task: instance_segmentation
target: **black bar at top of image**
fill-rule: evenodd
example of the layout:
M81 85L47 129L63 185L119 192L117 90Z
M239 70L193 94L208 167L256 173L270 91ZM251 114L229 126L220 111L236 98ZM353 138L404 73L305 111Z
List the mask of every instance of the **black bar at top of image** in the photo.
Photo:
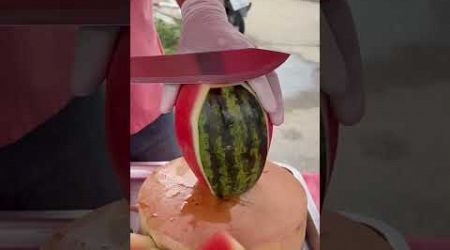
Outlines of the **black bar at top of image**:
M0 1L0 25L25 25L38 24L71 25L69 24L77 25L92 26L129 25L129 1L125 0L114 0L110 1L104 0L79 0L44 0L40 1L26 0L19 0L15 1Z

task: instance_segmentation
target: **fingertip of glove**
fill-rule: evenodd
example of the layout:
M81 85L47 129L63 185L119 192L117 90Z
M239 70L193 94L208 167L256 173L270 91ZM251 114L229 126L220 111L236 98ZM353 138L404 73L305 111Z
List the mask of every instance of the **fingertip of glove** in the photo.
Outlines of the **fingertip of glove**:
M270 113L270 118L273 125L278 126L282 124L283 124L284 120L284 113L281 111L276 112Z

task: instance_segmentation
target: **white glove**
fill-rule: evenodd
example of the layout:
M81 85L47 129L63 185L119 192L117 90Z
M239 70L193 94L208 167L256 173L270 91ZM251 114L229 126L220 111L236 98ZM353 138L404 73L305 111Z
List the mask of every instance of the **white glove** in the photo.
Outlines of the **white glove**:
M188 0L182 6L182 28L179 45L176 53L191 53L212 51L251 48L255 47L244 35L240 33L228 22L224 6L222 0ZM262 106L269 115L271 120L274 125L279 125L283 123L284 117L283 103L280 85L277 74L274 71L268 74L248 81L250 86L255 92ZM170 112L176 100L180 84L165 84L161 105L161 112L165 113Z
M357 48L347 49L353 53L352 55L343 54L336 42L337 37L334 35L346 36L357 35L351 34L351 30L347 25L353 25L352 21L347 17L351 13L339 12L335 13L330 13L334 19L342 18L343 22L339 28L345 27L349 30L341 30L337 31L333 34L332 30L328 23L324 18L323 12L321 15L321 40L325 41L321 46L322 59L321 64L321 77L320 81L321 91L329 96L332 109L335 116L341 124L350 125L357 123L362 117L364 113L364 96L362 80L362 73L361 64ZM354 41L355 37L348 37L347 39ZM352 46L350 42L345 46ZM338 15L346 15L345 17Z

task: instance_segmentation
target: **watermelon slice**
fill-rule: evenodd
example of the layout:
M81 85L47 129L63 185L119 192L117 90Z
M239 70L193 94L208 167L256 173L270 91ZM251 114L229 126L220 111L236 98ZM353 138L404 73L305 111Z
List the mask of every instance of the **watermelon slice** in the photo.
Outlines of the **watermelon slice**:
M182 85L177 99L175 113L175 123L177 140L184 157L201 184L206 184L214 195L222 198L239 195L245 192L255 185L261 174L265 163L272 135L272 125L267 115L261 106L255 94L246 83L232 85L202 84Z
M207 242L205 242L199 250L245 250L243 246L238 243L232 236L227 233L223 233L222 232L214 234Z

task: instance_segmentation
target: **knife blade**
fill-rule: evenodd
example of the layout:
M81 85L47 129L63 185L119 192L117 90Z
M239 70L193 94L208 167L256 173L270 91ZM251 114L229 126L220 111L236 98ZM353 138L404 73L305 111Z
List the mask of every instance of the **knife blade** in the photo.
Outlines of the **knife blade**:
M187 84L210 83L237 82L256 78L271 72L287 60L289 54L273 51L253 48L234 50L170 55L143 57L132 57L130 63L131 83L174 83Z

